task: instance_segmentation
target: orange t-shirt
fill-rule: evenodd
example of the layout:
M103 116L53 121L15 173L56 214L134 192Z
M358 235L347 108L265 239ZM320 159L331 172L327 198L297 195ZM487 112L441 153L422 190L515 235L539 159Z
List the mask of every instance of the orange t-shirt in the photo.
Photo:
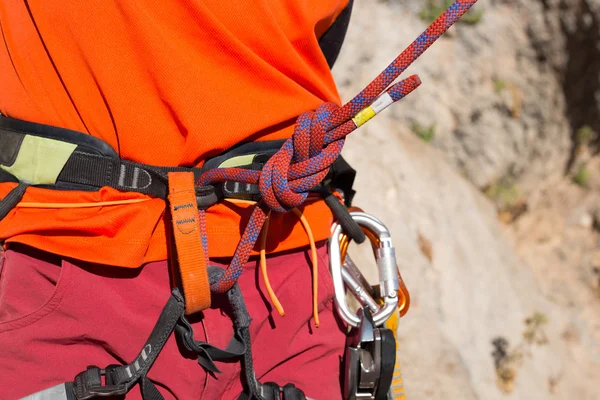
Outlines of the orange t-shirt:
M48 2L41 0L3 0L0 4L0 112L9 117L72 129L93 135L109 143L123 158L153 165L194 166L240 142L289 138L298 115L327 101L339 103L339 97L327 63L317 41L347 4L348 0L299 1L295 0L196 1L102 0ZM141 206L157 199L134 206L96 207L72 210L16 208L0 224L0 239L22 242L65 255L89 259L84 246L74 251L73 239L88 242L97 235L104 240L103 245L115 249L124 246L124 238L139 245L136 258L124 257L124 261L94 257L93 261L132 266L167 255L150 243L159 242L164 231L163 216L164 206ZM90 202L126 198L143 198L143 195L105 190L94 194L78 192L52 192L46 189L30 188L22 201ZM247 213L222 204L209 209L216 231L237 232ZM106 213L128 213L132 210L137 215L111 224ZM321 203L312 206L326 221L330 219ZM0 183L0 196L4 196L13 185ZM211 251L211 255L225 256L231 246L226 249ZM220 236L214 232L208 241L217 243ZM70 228L76 214L77 229ZM288 230L302 232L296 225Z

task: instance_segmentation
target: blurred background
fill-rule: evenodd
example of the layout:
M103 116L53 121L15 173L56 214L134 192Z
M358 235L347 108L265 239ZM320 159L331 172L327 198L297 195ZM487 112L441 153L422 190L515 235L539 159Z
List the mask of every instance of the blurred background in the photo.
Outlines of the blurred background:
M406 72L419 74L424 83L419 89L348 137L344 157L358 170L355 204L384 220L392 232L402 275L412 295L412 306L399 328L407 399L600 399L600 158L598 154L600 126L600 0L482 0ZM357 0L348 34L334 73L344 101L354 96L398 55L452 0ZM360 246L352 251L362 268L374 267L370 250Z

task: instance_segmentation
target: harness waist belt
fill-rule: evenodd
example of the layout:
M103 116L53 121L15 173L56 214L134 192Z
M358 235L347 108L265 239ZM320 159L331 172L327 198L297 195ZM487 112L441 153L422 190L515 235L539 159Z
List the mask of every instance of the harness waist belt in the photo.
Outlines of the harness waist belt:
M90 135L71 130L17 120L0 116L0 182L17 181L26 184L61 190L75 190L94 191L107 186L122 191L137 192L164 199L168 196L168 173L173 172L193 172L195 179L208 170L215 168L235 167L254 170L260 170L272 155L276 153L283 144L284 140L243 143L218 156L208 159L201 168L153 166L121 159L112 147L103 141ZM259 185L230 181L213 186L197 188L198 207L206 208L224 198L242 198L256 201L260 199ZM352 186L356 172L340 157L336 162L326 179L315 190L326 186L340 189L345 193L346 202L350 202L354 194Z

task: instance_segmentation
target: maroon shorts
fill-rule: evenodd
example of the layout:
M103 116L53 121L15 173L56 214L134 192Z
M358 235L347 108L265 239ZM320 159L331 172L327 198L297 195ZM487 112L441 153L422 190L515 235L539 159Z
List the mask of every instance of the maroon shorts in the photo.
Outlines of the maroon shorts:
M155 262L135 270L102 266L65 259L30 249L15 246L0 258L0 399L16 399L72 379L89 365L103 366L130 363L142 348L170 294L167 262ZM308 252L302 251L274 256L268 259L269 278L286 311L286 316L282 318L271 308L255 262L249 263L238 281L253 320L251 326L252 348L257 376L261 382L293 383L312 399L340 399L339 367L345 341L345 335L335 315L332 284L325 244L318 248L319 264L319 306L321 327L315 328L311 316L311 273ZM242 391L239 362L217 363L222 373L212 376L207 374L193 357L183 357L172 335L148 373L166 399L236 399ZM193 323L196 338L225 349L232 336L233 330L231 319L218 309L209 309ZM125 398L141 399L138 387L134 387Z

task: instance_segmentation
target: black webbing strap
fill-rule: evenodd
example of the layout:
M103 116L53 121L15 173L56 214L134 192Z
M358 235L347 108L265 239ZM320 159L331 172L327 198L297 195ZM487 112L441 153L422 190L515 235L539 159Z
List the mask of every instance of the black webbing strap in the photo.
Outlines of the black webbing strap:
M268 400L306 400L306 397L302 390L299 389L294 385L290 383L282 387L273 382L269 382L260 385L260 395L259 399ZM242 393L237 400L247 400L256 398L258 397L252 397L246 393Z
M59 127L36 123L6 117L0 115L0 148L3 153L8 149L16 159L18 148L24 135L29 135L66 142L76 145L77 151L117 158L118 154L109 144L100 139L85 133ZM10 135L14 139L19 140L19 144L7 145L5 137ZM0 162L6 165L12 165L6 163ZM0 156L1 161L4 156Z
M246 351L246 346L238 330L236 331L229 344L224 350L205 342L198 341L194 339L193 329L187 320L184 315L176 327L176 334L186 349L196 354L198 358L198 362L204 369L213 373L221 373L214 361L225 361L238 359L244 355Z
M227 312L230 316L232 320L234 329L234 334L226 349L221 349L208 343L195 340L192 327L184 316L180 320L175 329L176 335L186 349L197 354L199 364L208 371L215 373L221 372L215 364L215 361L223 361L240 359L250 351L249 332L249 328L251 320L237 282L225 295L229 308ZM224 272L222 268L214 266L209 266L208 271L209 281L213 283L218 281Z
M144 375L141 378L140 383L142 399L145 400L164 400L164 398L158 390L153 382Z
M192 171L197 179L208 168L160 167L138 163L117 158L97 155L76 151L70 156L57 179L56 186L72 189L79 186L91 188L111 187L123 191L137 192L165 199L168 193L167 180L168 172L183 172ZM344 192L346 205L349 205L354 194L352 186L356 172L347 164L343 158L339 157L334 163L330 172L324 181ZM220 198L248 198L258 201L260 197L259 185L228 181L217 185ZM250 164L238 167L247 169L260 170L268 159L267 155L257 155L255 161ZM219 200L212 194L210 205ZM319 185L315 190L322 188L327 185Z
M107 186L120 190L138 192L165 199L168 193L167 184L167 176L168 172L190 171L190 168L174 167L154 167L117 158L94 155L76 151L70 157L58 177L57 184L62 183L89 186L99 188Z
M10 191L0 202L0 220L2 220L16 205L22 198L26 190L29 185L25 183L20 182L17 186Z
M207 370L216 373L220 372L214 362L221 361L241 359L244 376L243 381L245 392L240 395L240 399L273 400L279 400L283 394L285 400L304 400L305 396L302 391L291 384L281 387L273 383L263 385L257 380L254 368L251 345L250 327L251 319L237 282L225 295L229 307L226 311L232 319L234 330L234 335L227 348L223 350L209 344L194 340L192 328L183 315L176 328L176 335L183 345L189 350L198 354L199 364ZM224 273L224 269L214 266L208 266L209 281L212 283L218 281Z
M86 370L77 375L72 385L74 395L77 400L84 400L99 397L125 395L139 380L143 400L162 400L163 396L158 391L153 383L147 378L146 374L158 356L179 320L184 314L185 309L184 300L178 289L174 289L146 343L134 361L127 365L111 365L103 369L90 365ZM103 384L102 377L106 380Z

